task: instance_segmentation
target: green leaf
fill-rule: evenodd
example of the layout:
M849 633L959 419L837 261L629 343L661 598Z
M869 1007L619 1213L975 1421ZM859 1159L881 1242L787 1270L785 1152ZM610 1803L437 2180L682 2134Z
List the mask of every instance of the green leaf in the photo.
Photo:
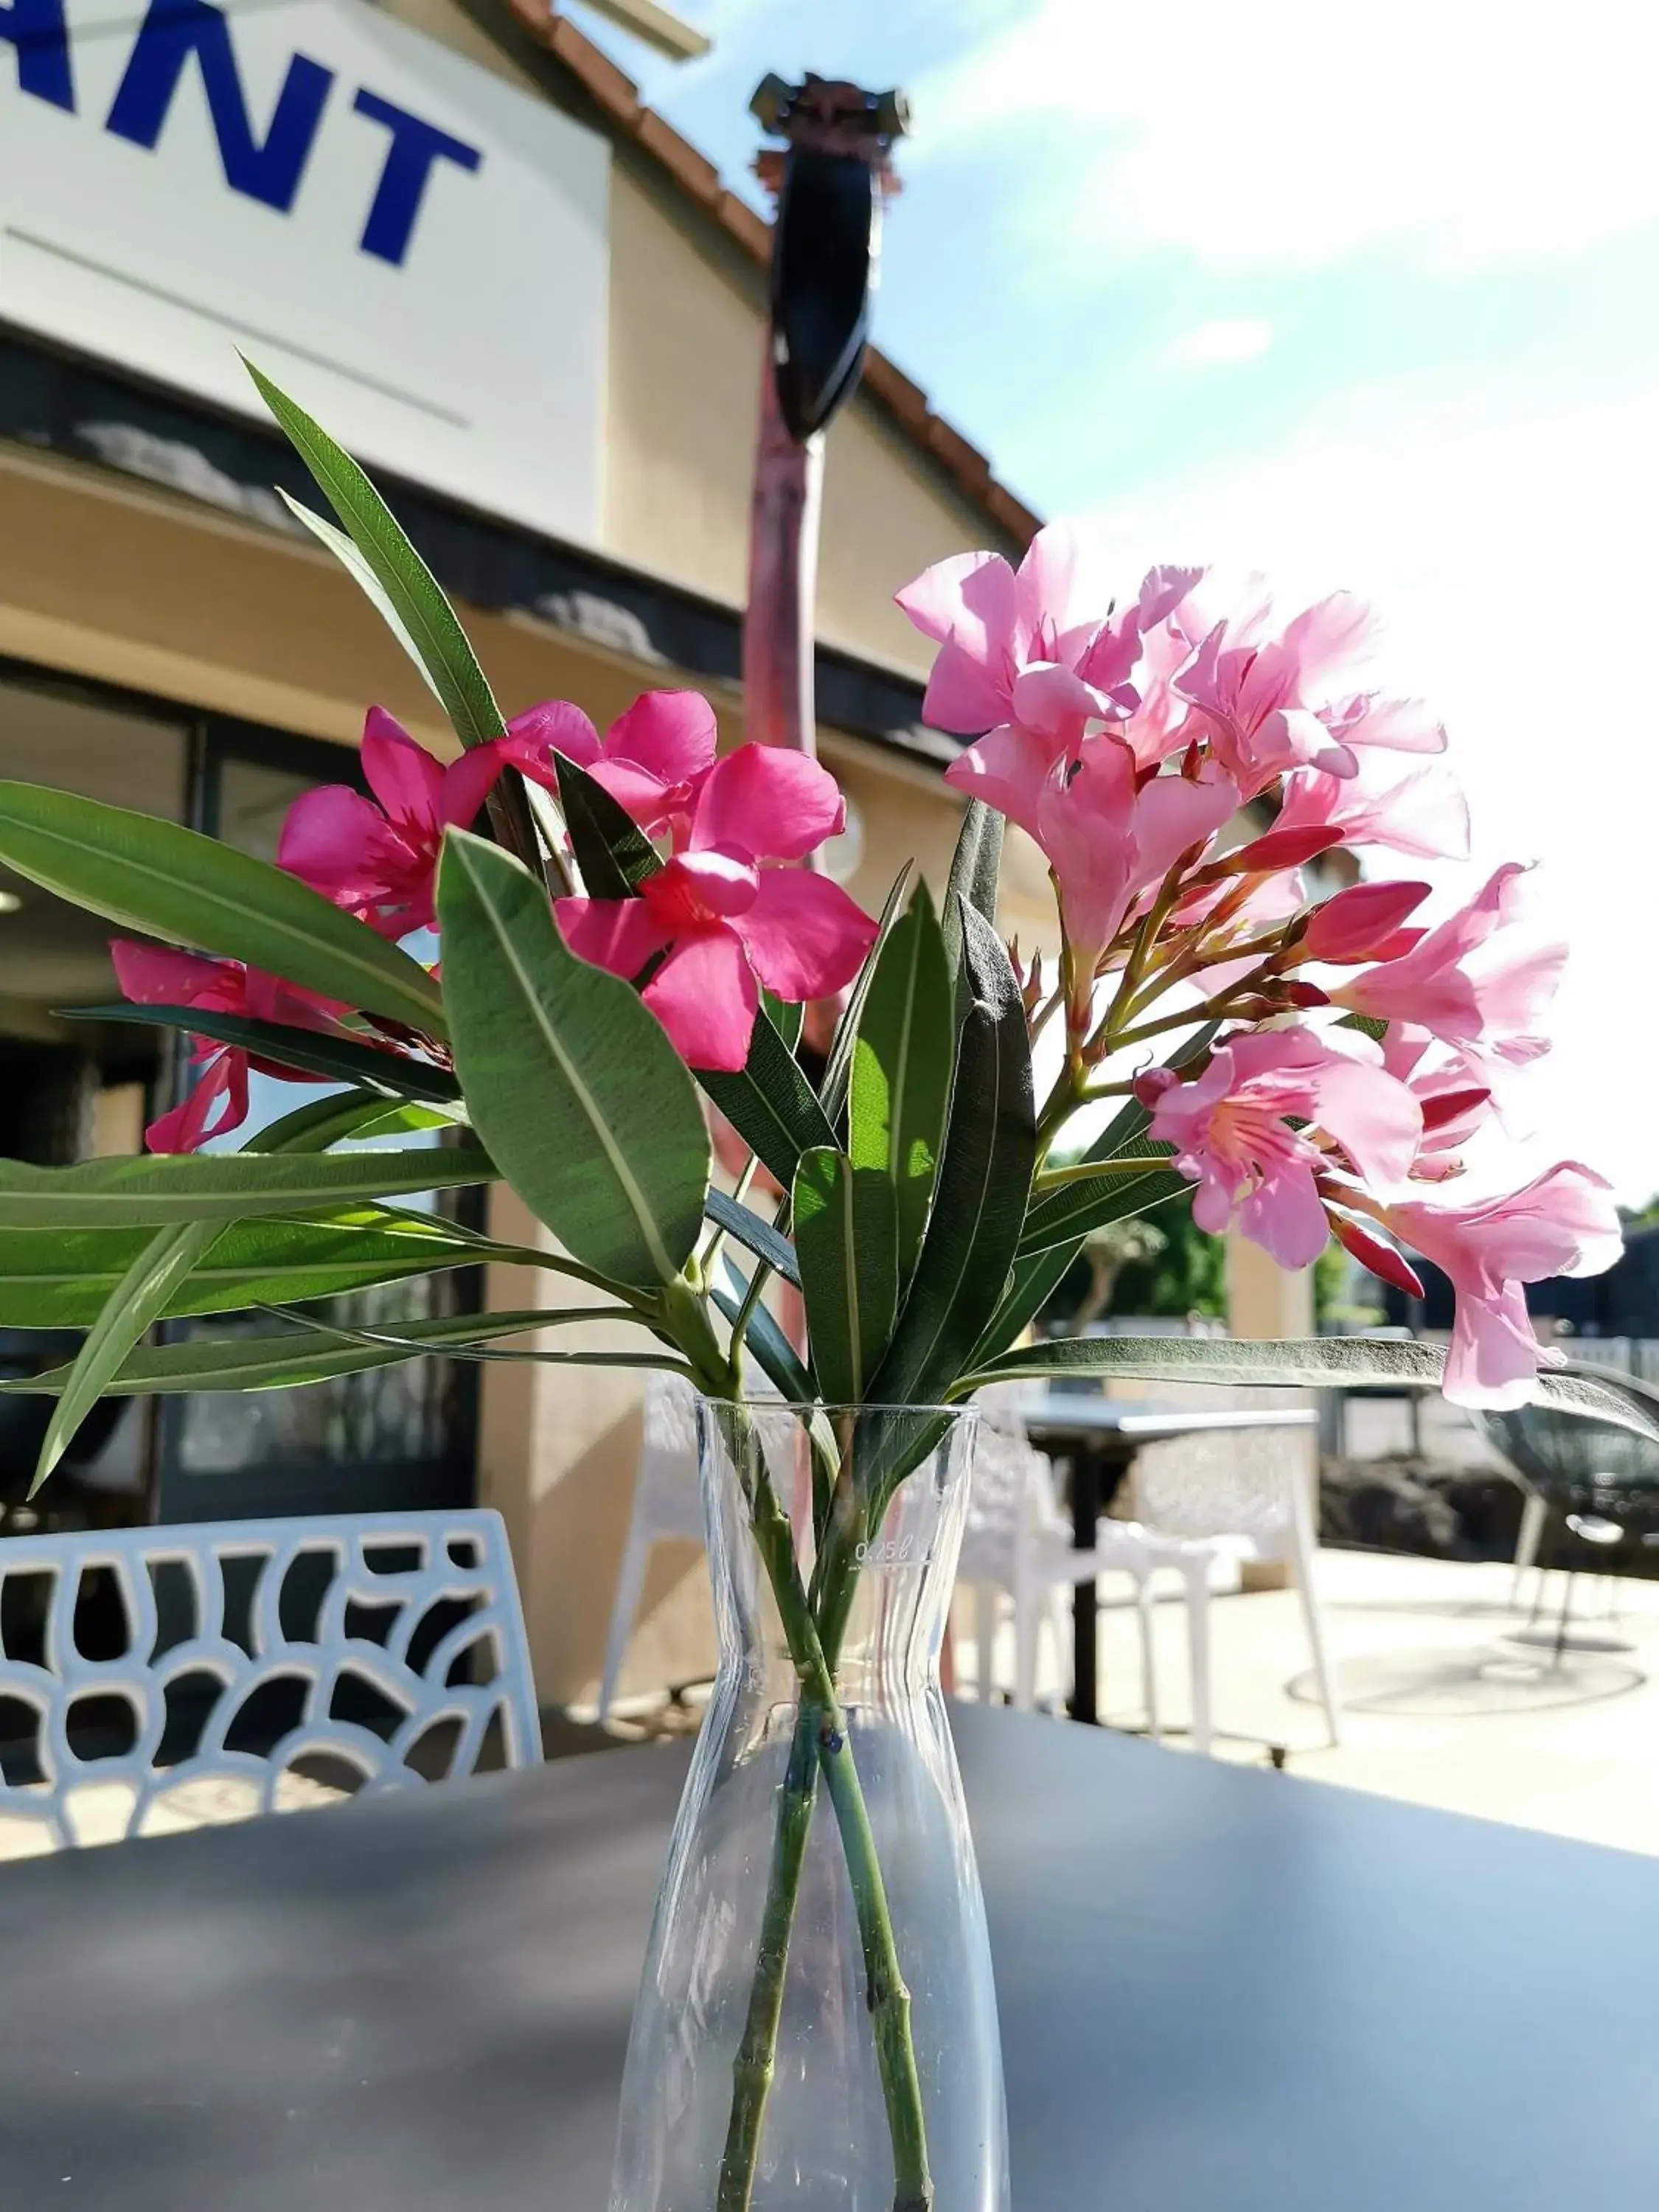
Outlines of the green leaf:
M956 1020L950 972L941 933L925 883L918 882L907 912L895 924L884 944L857 1028L850 1092L848 1155L855 1170L878 1171L889 1178L896 1196L898 1280L908 1281L924 1234L949 1101Z
M763 1006L757 1016L745 1066L740 1073L697 1070L696 1079L782 1188L789 1188L801 1152L816 1146L833 1146L834 1132L811 1085Z
M0 1159L0 1228L68 1230L140 1226L208 1219L222 1221L315 1210L341 1202L440 1189L494 1180L499 1171L477 1147L414 1149L304 1157L246 1152L221 1155L151 1156L105 1159L65 1168L41 1168Z
M251 362L244 362L260 395L338 515L363 565L347 563L366 589L370 577L378 588L369 593L382 613L391 611L393 629L442 703L461 742L469 747L501 736L503 719L463 629L442 591L362 468L328 434ZM317 533L337 552L343 551L331 534Z
M441 706L444 698L425 662L421 649L373 568L350 537L289 494L279 486L276 494L291 515L342 563L375 608Z
M944 944L949 966L959 993L969 988L960 907L964 904L994 928L1006 822L1004 816L979 799L970 799L965 809L950 871L941 921Z
M706 1194L704 1210L708 1218L723 1229L783 1279L799 1289L800 1279L795 1249L780 1231L734 1199L712 1187Z
M459 1101L461 1089L452 1074L428 1062L412 1060L394 1052L289 1025L185 1006L121 1004L58 1010L62 1019L130 1023L179 1030L246 1050L259 1057L332 1080L374 1088L387 1096L446 1104Z
M1438 1347L1416 1341L1361 1337L1331 1337L1292 1340L1090 1337L1060 1340L1005 1353L959 1378L949 1395L962 1398L993 1382L1037 1380L1045 1376L1101 1376L1150 1382L1308 1388L1437 1388L1442 1383L1444 1354ZM1540 1373L1538 1402L1607 1421L1659 1442L1659 1392L1636 1379L1582 1366Z
M1076 1243L1036 1251L1017 1259L1003 1297L975 1349L971 1364L977 1369L1007 1349L1045 1307L1079 1256L1080 1246Z
M364 1343L337 1331L288 1329L280 1334L246 1334L140 1349L133 1353L105 1389L108 1395L173 1395L192 1392L240 1392L300 1387L428 1355L465 1356L470 1347L568 1321L591 1321L596 1317L591 1307L549 1313L535 1310L410 1321L401 1324L396 1343ZM0 1385L0 1393L56 1395L65 1387L73 1370L64 1366ZM566 1356L572 1364L659 1364L666 1362L629 1355L583 1353Z
M27 1495L32 1500L58 1466L86 1417L155 1321L159 1318L221 1231L217 1221L207 1220L161 1229L149 1241L113 1290L69 1369L40 1449Z
M439 905L458 1071L476 1127L518 1193L576 1258L617 1282L642 1286L674 1280L700 1235L709 1162L708 1135L690 1079L660 1026L626 981L574 957L559 938L544 888L512 858L466 832L449 831L440 874Z
M320 994L434 1034L443 1034L443 1003L437 984L407 955L289 874L196 831L66 792L5 781L0 783L0 860L31 881L118 925L174 944L242 961Z
M793 1186L792 1216L807 1311L813 1364L823 1397L830 1404L863 1403L891 1336L897 1301L897 1222L894 1189L882 1170L856 1170L845 1154L825 1147L803 1153Z
M1001 1297L1016 1254L1036 1160L1036 1118L1025 1017L1018 983L996 931L972 907L960 907L966 973L974 995L963 1025L936 1194L917 1267L890 1351L871 1389L872 1400L891 1404L919 1403L943 1395L969 1359Z
M864 1006L888 935L896 924L912 871L912 864L907 862L895 879L878 922L877 934L849 993L830 1045L819 1092L823 1111L831 1124L838 1126L847 1108L854 1047Z
M1097 1229L1125 1217L1139 1214L1193 1189L1190 1179L1163 1165L1171 1148L1161 1146L1149 1153L1148 1171L1140 1174L1117 1172L1082 1178L1049 1191L1031 1207L1018 1247L1020 1258L1062 1243L1074 1243Z
M435 1217L399 1213L368 1205L301 1218L268 1217L213 1227L217 1238L161 1310L158 1319L209 1315L270 1304L301 1304L450 1268L482 1265L493 1258L523 1261L516 1248L481 1245ZM52 1330L88 1327L154 1238L144 1228L93 1230L0 1230L0 1328Z
M805 1006L801 1002L787 1002L779 999L769 990L763 988L761 995L763 1010L792 1054L798 1045L804 1024Z
M556 751L554 758L564 818L585 890L590 897L619 900L635 896L642 882L662 867L662 860L643 834L611 794L577 764Z
M817 1398L811 1379L776 1318L757 1300L746 1323L744 1342L769 1380L788 1404L810 1405ZM739 1272L728 1262L728 1273L738 1287L735 1295L718 1286L710 1293L726 1322L735 1328L747 1287Z

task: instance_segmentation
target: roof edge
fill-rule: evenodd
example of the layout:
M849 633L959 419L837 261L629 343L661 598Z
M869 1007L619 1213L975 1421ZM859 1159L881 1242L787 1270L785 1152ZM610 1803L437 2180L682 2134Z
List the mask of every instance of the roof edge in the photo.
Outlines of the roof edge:
M647 155L681 191L709 215L748 257L763 269L769 265L773 227L725 184L719 171L661 116L641 101L635 82L548 0L504 0L507 9L521 28L574 75L611 125ZM953 483L956 491L1023 549L1042 526L1042 519L995 477L990 459L930 406L924 391L873 345L866 349L862 385L904 435Z

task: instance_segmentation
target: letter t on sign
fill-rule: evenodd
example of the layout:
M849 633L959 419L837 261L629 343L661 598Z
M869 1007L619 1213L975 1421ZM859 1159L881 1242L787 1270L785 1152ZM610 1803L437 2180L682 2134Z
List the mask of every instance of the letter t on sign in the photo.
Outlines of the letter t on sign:
M397 266L404 261L431 172L438 161L447 160L465 171L476 172L481 165L483 153L365 88L356 94L355 110L389 131L391 141L378 185L360 241L360 249Z

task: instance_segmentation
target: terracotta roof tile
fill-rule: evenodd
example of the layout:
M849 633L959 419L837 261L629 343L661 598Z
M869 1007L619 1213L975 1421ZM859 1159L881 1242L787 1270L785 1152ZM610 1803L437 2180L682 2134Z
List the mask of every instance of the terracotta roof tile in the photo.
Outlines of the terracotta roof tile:
M513 16L576 76L612 126L649 154L687 194L705 208L747 254L763 264L769 258L771 228L752 208L723 185L718 171L663 118L641 103L634 82L568 20L556 15L546 0L506 0ZM925 392L883 354L871 347L866 356L862 385L915 443L954 480L960 492L1007 536L1024 546L1040 527L1040 519L994 477L988 459L928 407Z

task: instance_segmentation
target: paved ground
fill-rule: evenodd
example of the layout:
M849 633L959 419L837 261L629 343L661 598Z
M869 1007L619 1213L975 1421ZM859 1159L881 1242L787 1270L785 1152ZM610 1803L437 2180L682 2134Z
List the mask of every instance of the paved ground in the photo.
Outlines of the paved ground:
M1285 1747L1290 1771L1322 1781L1659 1856L1659 1583L1617 1583L1618 1620L1601 1618L1609 1585L1579 1583L1575 1595L1576 1636L1632 1649L1569 1651L1558 1665L1552 1650L1509 1640L1528 1616L1511 1604L1510 1569L1326 1550L1320 1554L1318 1582L1343 1692L1342 1744L1330 1749L1308 1673L1310 1662L1297 1600L1291 1591L1218 1595L1212 1606L1218 1756L1261 1760L1273 1744ZM1114 1723L1139 1724L1139 1668L1133 1612L1107 1583L1101 1636L1103 1711ZM1166 1723L1182 1723L1188 1713L1183 1608L1172 1593L1155 1617L1159 1689ZM1000 1638L998 1676L1012 1680L1012 1638ZM1549 1627L1558 1620L1561 1580L1549 1577ZM958 1663L971 1681L975 1654L967 1642ZM1048 1686L1054 1686L1053 1662L1044 1649Z

